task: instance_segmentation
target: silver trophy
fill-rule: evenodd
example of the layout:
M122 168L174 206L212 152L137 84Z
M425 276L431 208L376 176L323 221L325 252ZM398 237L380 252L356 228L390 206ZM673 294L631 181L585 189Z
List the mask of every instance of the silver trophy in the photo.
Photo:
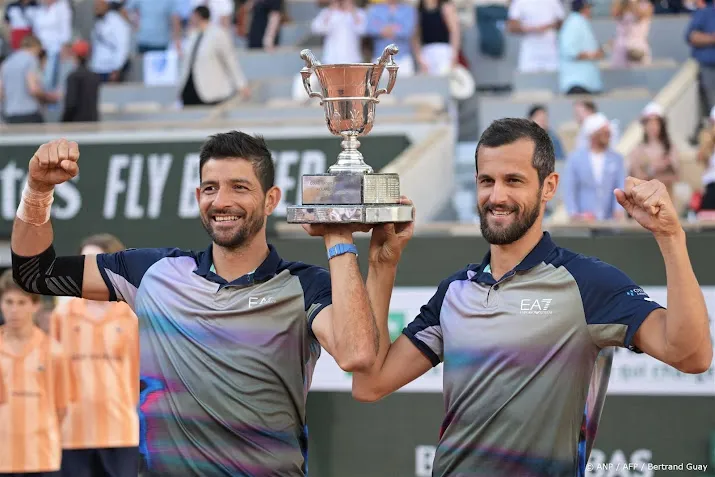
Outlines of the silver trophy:
M370 224L400 222L411 222L414 218L414 206L400 204L400 181L397 173L376 173L365 161L360 151L358 137L367 135L372 129L375 117L375 108L380 95L391 92L395 84L398 67L392 58L398 51L397 45L389 45L384 50L377 63L362 63L322 65L308 48L302 51L301 57L307 65L301 70L303 84L310 98L319 98L324 109L327 126L331 133L342 138L341 144L343 151L338 155L337 162L329 168L327 173L302 176L302 205L288 207L286 220L290 223L363 223ZM378 89L378 83L385 69L390 73L387 87ZM320 84L321 92L312 91L310 80L314 72Z

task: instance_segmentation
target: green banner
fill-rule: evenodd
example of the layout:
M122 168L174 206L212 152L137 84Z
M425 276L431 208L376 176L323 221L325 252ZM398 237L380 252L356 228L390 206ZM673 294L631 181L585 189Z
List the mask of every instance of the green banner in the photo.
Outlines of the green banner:
M209 239L199 222L195 191L199 181L198 169L200 141L180 142L161 141L157 142L80 144L80 175L73 181L57 187L53 209L53 225L55 229L55 244L60 253L71 253L85 236L95 233L106 232L116 234L129 247L174 246L182 248L203 248ZM276 185L283 190L283 200L269 222L285 220L286 207L297 203L302 174L324 173L336 160L341 149L338 137L267 139L268 146L272 150L276 169ZM0 147L0 237L9 237L26 174L28 161L39 145L20 145ZM405 135L373 136L361 138L361 151L375 170L382 169L411 144Z
M309 468L311 477L431 477L432 464L444 411L442 394L432 393L398 393L372 404L358 403L347 393L311 392L308 399L309 451ZM622 477L687 476L708 477L715 476L709 441L715 429L715 415L712 397L672 397L610 396L606 401L598 434L588 467L587 477Z

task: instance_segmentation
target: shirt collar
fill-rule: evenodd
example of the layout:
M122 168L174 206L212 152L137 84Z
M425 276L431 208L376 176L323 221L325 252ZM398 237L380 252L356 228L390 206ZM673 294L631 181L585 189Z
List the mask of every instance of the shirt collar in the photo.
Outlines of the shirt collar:
M516 272L526 271L531 269L545 261L548 256L556 247L548 232L544 232L542 237L535 247L529 253L513 270L504 275L509 276ZM472 281L495 283L495 281L491 274L491 268L490 264L491 254L489 250L485 255L483 260L476 270L476 274L472 277Z
M272 245L268 244L269 252L268 256L255 271L238 278L229 283L224 279L215 273L212 260L212 252L213 244L210 244L206 250L200 253L197 260L198 265L194 272L198 275L208 280L219 284L223 286L232 285L237 285L242 286L249 285L255 282L261 282L273 277L278 271L279 266L282 261L276 250Z

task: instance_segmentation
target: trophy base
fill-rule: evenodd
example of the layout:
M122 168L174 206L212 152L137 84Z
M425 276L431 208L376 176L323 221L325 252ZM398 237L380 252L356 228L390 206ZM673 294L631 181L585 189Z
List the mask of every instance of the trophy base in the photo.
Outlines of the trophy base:
M358 205L326 205L292 206L287 209L287 223L304 224L356 223L369 224L409 222L414 221L414 207L410 205L388 204L362 204Z

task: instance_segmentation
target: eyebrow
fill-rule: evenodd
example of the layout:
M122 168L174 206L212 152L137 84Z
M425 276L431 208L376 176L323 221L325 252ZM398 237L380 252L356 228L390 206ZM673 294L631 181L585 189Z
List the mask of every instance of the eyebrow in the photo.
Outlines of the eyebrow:
M229 182L233 184L240 184L249 186L253 186L253 185L250 180L249 180L245 178L236 178L234 179L229 179ZM203 187L209 185L215 185L219 183L219 181L213 180L205 180L200 183L200 187Z

